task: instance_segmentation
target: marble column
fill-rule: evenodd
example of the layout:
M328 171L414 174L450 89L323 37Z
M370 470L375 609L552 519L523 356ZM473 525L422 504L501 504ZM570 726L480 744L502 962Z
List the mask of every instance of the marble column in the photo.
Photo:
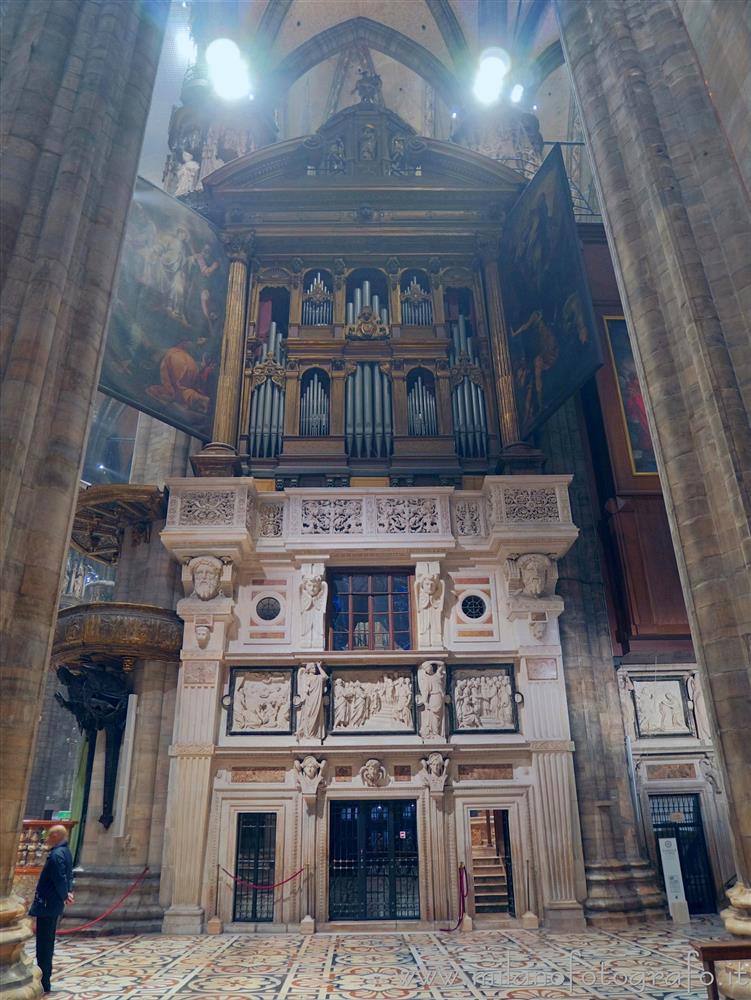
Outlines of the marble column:
M751 813L748 776L751 771L751 743L747 736L751 688L751 432L751 380L748 373L751 354L751 254L751 201L679 9L671 0L604 2L600 0L557 0L563 46L581 113L649 420L697 658L705 674L718 751L723 762L738 876L747 888L751 885ZM740 4L735 15L740 29L744 13ZM751 912L745 918L746 933L751 933Z
M663 915L665 903L654 872L638 837L625 751L625 737L611 643L594 516L588 485L588 468L575 400L570 400L550 419L542 432L542 450L551 457L544 471L574 473L570 491L573 520L580 527L581 536L559 564L558 592L564 601L564 611L558 620L571 734L575 747L574 762L587 891L583 912L591 923L614 923Z
M3 183L0 193L0 279L2 286L0 361L0 432L5 443L0 456L5 513L0 534L1 621L0 682L13 712L4 712L0 723L3 748L4 789L0 823L0 985L5 997L32 997L41 992L32 964L21 949L30 932L19 902L9 897L45 667L49 652L85 440L99 374L109 304L169 5L158 0L140 0L125 4L100 0L30 0L4 6L2 35Z

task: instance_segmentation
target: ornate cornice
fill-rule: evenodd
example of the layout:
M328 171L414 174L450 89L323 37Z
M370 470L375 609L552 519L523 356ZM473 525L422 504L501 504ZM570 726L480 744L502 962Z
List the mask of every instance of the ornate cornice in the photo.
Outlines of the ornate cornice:
M62 663L71 664L83 659L95 657L168 660L179 660L183 628L182 623L174 611L146 605L118 602L78 605L64 609L59 613L52 647L52 666Z

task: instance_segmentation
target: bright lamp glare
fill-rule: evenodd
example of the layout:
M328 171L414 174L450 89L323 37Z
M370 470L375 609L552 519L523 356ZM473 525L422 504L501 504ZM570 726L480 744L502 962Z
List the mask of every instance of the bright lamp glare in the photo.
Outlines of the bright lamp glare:
M513 103L519 103L523 97L524 91L524 87L520 84L515 84L511 91L510 98Z
M209 72L209 77L217 95L224 100L237 100L248 96L250 92L250 81L247 68L241 56L238 46L229 39L221 38L213 41L206 50L206 60Z
M240 51L236 43L230 39L226 38L218 38L211 42L206 50L206 61L209 67L219 66L224 63L240 61Z
M490 50L481 57L474 84L473 91L478 101L485 104L491 104L498 100L501 94L504 78L510 67L510 59L504 51L499 49Z

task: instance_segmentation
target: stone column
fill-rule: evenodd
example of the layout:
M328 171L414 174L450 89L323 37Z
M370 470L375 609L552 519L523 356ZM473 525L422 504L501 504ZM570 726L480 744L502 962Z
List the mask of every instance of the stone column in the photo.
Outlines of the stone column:
M594 515L588 489L588 467L574 400L567 402L544 427L542 448L551 457L544 471L575 473L570 489L572 516L582 534L559 564L558 591L566 608L558 620L571 733L575 746L574 762L587 889L585 916L593 923L623 922L623 918L637 920L664 914L664 902L655 874L638 838L625 752L625 736L612 651Z
M196 475L228 476L233 474L237 463L238 416L244 363L248 279L247 262L254 243L254 235L225 234L223 238L230 264L221 357L211 442L191 461Z
M30 931L18 901L9 898L45 667L50 646L85 440L100 368L108 310L157 65L168 3L150 0L122 4L103 0L31 0L4 6L2 31L4 179L0 196L0 232L2 265L0 429L4 443L1 458L5 514L0 539L1 685L14 711L4 713L0 722L3 747L4 788L0 824L0 984L5 996L30 997L41 992L30 961L21 952Z
M716 733L715 742L724 763L729 812L739 879L751 886L751 811L748 800L751 747L747 734L751 688L751 584L749 541L751 534L751 382L748 377L751 348L751 312L747 306L751 279L751 204L725 133L719 126L713 101L677 4L667 0L603 2L599 0L557 0L563 45L581 113L649 420L697 658L705 673Z

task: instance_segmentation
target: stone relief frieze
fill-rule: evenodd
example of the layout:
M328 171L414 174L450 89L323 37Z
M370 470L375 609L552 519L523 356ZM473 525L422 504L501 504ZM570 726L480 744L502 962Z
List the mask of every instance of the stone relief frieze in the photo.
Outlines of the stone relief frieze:
M457 536L472 537L480 536L482 533L482 527L479 501L456 501L454 508L454 522Z
M285 734L291 732L291 673L287 670L234 669L232 673L229 722L228 727L231 734L259 732Z
M533 488L514 488L506 487L502 492L505 519L510 522L551 521L559 521L560 515L556 488L551 487Z
M315 499L302 501L302 519L301 530L302 534L324 535L339 534L358 534L363 532L363 521L362 500L339 500Z
M332 718L335 732L412 732L414 728L413 713L413 685L411 672L407 669L390 671L366 670L334 670Z
M468 668L456 668L452 674L452 688L451 695L454 713L454 726L456 730L514 730L516 726L514 703L514 694L510 672L504 668Z
M633 690L638 732L641 737L675 735L692 735L685 708L682 684L679 678L645 680L633 678Z
M432 534L441 532L440 521L437 501L433 498L415 497L400 498L381 497L377 498L377 533L394 534Z
M260 537L267 538L274 538L281 537L283 532L283 520L284 508L281 503L262 503L258 509L258 533Z
M234 520L236 493L230 489L225 491L197 491L184 493L180 496L179 505L179 524L195 526L232 524Z

